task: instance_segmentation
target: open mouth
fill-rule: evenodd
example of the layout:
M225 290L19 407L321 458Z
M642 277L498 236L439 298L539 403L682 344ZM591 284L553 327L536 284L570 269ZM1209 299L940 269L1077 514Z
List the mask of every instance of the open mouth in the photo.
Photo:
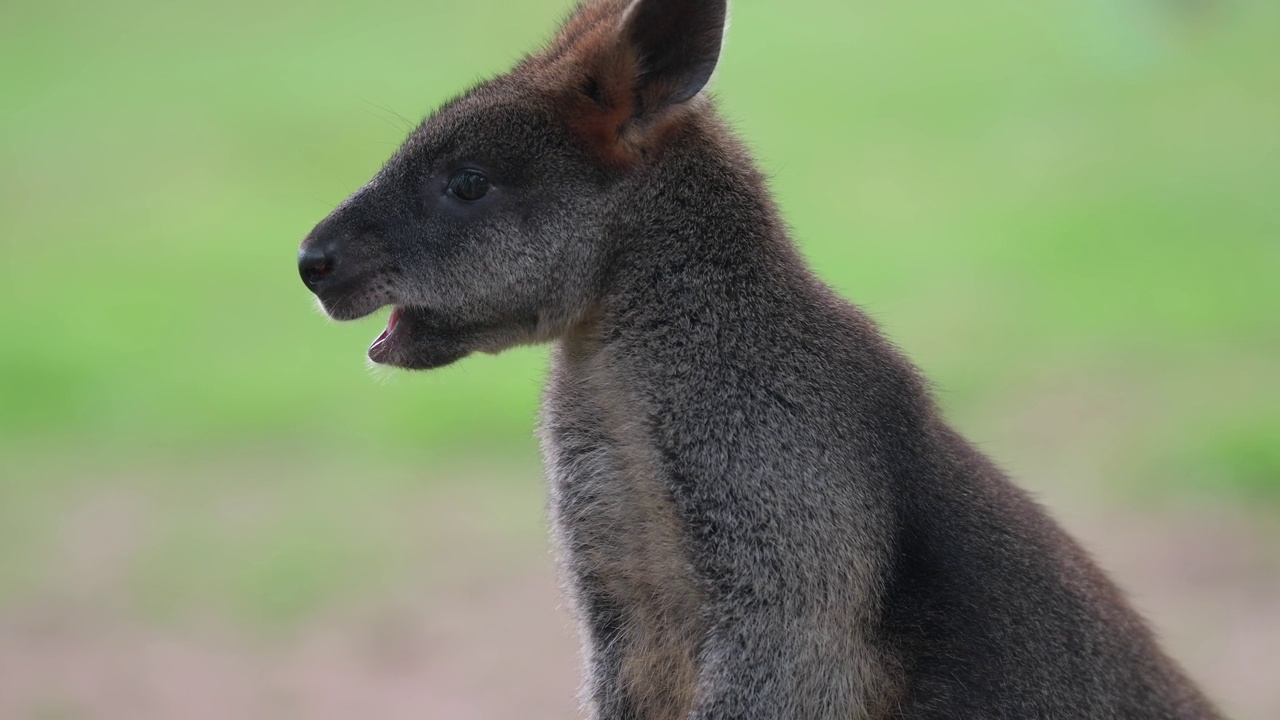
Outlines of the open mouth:
M467 355L470 351L465 333L442 323L438 314L427 308L411 306L393 306L385 328L369 347L368 358L375 363L413 370L426 370L447 365Z
M402 318L403 311L401 307L394 306L388 318L387 325L380 335L374 340L368 351L369 358L378 363L385 363L391 353L396 329Z

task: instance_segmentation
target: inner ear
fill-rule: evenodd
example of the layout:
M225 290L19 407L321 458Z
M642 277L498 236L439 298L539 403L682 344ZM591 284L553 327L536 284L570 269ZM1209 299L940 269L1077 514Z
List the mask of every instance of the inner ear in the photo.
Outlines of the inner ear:
M638 114L684 103L696 96L706 86L716 67L721 49L727 15L727 0L635 0L627 10L623 19L621 41L633 51L636 64L635 91L641 107L636 108Z
M582 87L582 92L594 103L602 107L608 107L608 100L605 96L599 79L595 75L588 76Z

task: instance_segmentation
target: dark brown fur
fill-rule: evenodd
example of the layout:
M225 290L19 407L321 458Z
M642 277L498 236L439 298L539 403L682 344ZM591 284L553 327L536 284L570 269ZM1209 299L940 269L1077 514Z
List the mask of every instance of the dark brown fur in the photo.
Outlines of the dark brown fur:
M392 303L394 321L370 353L380 363L423 370L531 341L557 343L541 424L561 566L584 636L587 705L600 720L905 720L1054 718L1204 720L1219 716L1168 657L1114 585L1042 510L942 419L918 373L866 316L815 278L790 240L759 171L701 93L718 58L727 9L724 0L599 0L583 5L545 50L441 108L420 127L380 173L314 229L299 257L304 280L336 319L355 319Z

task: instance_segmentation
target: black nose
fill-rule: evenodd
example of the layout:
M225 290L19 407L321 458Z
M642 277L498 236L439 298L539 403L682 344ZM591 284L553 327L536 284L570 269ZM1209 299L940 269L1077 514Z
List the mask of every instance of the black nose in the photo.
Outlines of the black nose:
M313 246L304 246L298 253L298 265L301 278L304 283L310 290L315 291L321 286L327 277L331 275L335 265L334 258L322 250Z

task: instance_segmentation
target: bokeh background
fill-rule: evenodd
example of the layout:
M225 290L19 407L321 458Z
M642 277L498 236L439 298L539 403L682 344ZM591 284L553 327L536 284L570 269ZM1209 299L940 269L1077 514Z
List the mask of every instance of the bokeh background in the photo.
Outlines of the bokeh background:
M533 429L546 349L519 350L421 376L370 371L362 358L380 320L338 326L321 318L294 272L295 246L315 222L372 174L417 121L443 99L505 68L548 36L570 0L70 1L2 0L0 19L0 719L177 718L574 718L577 675L573 629L556 592ZM931 377L951 419L1045 501L1118 577L1182 661L1236 719L1280 718L1280 164L1280 5L1271 0L915 0L739 0L715 88L722 108L756 150L804 251L824 278L871 312Z

